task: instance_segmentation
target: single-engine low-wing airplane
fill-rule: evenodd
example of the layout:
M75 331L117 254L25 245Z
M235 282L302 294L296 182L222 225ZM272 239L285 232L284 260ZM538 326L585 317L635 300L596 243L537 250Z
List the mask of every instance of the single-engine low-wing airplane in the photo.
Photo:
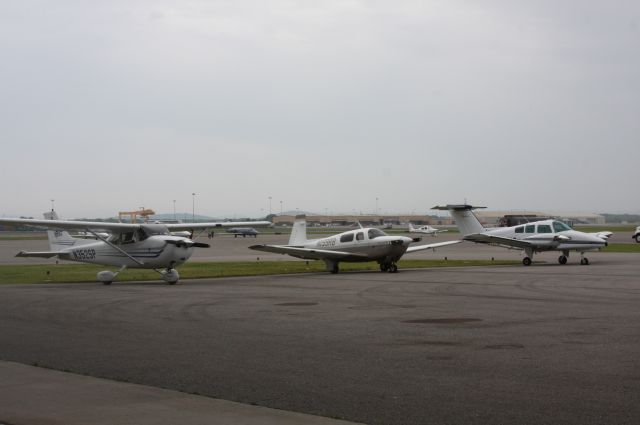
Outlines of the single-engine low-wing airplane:
M192 236L194 231L212 228L224 228L234 226L271 226L269 221L251 222L219 222L197 223L155 224L93 222L59 220L54 210L45 214L45 220L29 219L12 219L0 218L0 224L46 227L51 251L35 252L20 251L16 257L34 257L49 258L56 257L66 260L120 267L118 271L102 271L97 274L97 279L108 286L118 274L127 268L137 268L152 269L158 272L163 280L171 285L179 281L179 274L175 268L189 259L196 247L208 248L208 244L193 241L191 237L184 236L181 232L190 231ZM68 230L74 230L92 235L94 239L76 238L69 235Z
M437 206L432 209L449 211L463 236L463 240L500 246L507 248L524 250L525 254L523 261L524 266L531 266L533 254L537 252L552 251L558 251L562 252L558 259L559 264L566 264L570 251L577 251L581 253L581 265L588 265L589 261L584 255L585 251L599 250L607 245L607 239L613 234L608 231L593 233L587 233L574 230L564 223L558 220L544 220L508 227L484 228L472 211L473 209L486 208L462 204L458 205Z
M412 223L410 221L408 224L408 232L411 233L417 233L430 235L434 237L438 234L437 233L443 232L447 232L447 230L446 229L442 230L428 225L418 227L414 227Z
M340 262L358 262L377 261L380 266L380 270L384 272L398 272L396 263L404 254L429 249L433 249L461 242L457 240L410 247L411 243L420 240L402 236L389 236L379 229L362 227L325 238L309 240L306 233L306 221L304 216L297 216L293 227L288 245L255 245L248 247L254 250L291 255L291 256L304 259L323 260L328 271L338 274Z

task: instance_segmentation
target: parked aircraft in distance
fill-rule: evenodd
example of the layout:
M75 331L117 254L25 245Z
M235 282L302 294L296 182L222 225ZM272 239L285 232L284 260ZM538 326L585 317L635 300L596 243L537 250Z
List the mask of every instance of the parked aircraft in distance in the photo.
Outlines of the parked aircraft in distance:
M418 227L414 227L412 223L410 221L408 224L408 229L409 233L417 233L430 235L434 237L438 234L437 233L443 232L447 232L446 228L445 230L438 229L428 225Z
M257 236L259 233L256 229L248 227L235 227L233 228L227 229L227 233L235 235L233 236L235 237L240 236L244 237L248 236L252 236L257 238Z
M162 280L170 284L176 284L180 277L175 268L189 259L193 253L194 248L208 248L208 244L193 241L192 238L174 234L183 231L189 231L192 235L195 230L236 226L271 226L269 221L251 222L221 222L160 224L92 222L59 220L54 210L45 214L45 220L29 219L12 219L0 218L0 224L37 226L46 228L51 251L35 252L22 251L15 256L20 257L58 258L66 260L120 267L118 271L102 271L97 274L97 279L108 286L118 274L128 268L152 269L159 273ZM89 239L72 237L66 230L73 230L92 235L95 239Z
M607 239L613 234L608 231L593 233L587 233L574 230L564 223L558 220L549 219L508 227L484 228L472 211L473 209L484 208L463 204L432 207L437 210L448 210L455 221L465 241L501 246L507 248L524 250L525 256L522 263L528 267L532 262L533 253L548 251L559 251L563 254L558 257L559 264L566 264L570 251L577 251L581 253L581 265L588 265L589 261L584 255L585 251L599 250L607 245Z
M432 249L457 243L462 241L450 241L410 247L411 243L417 241L405 236L389 236L379 229L362 227L324 238L311 240L307 239L305 216L298 216L293 226L288 245L255 245L248 247L255 250L289 255L299 258L306 259L321 260L325 262L327 270L333 273L339 273L339 262L360 262L375 261L379 263L381 272L398 272L396 263L404 254L428 249Z

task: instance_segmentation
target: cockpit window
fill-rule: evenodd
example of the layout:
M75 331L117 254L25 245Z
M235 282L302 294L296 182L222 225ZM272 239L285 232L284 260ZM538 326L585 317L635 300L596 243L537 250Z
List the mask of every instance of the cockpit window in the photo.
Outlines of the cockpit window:
M161 224L145 224L140 226L139 233L139 239L144 240L151 236L158 235L169 235L170 233L167 227Z
M340 242L346 243L347 242L352 242L354 238L354 234L352 233L345 233L347 234L343 234L340 238Z
M562 222L558 221L553 221L553 228L556 233L559 232L565 231L572 230L569 226Z
M386 234L382 231L378 229L374 228L368 230L368 235L369 239L373 239L379 237L386 236Z
M537 228L537 232L540 233L553 233L550 225L538 225Z
M361 241L359 240L364 240L364 233L362 232L358 232L356 235L356 240Z

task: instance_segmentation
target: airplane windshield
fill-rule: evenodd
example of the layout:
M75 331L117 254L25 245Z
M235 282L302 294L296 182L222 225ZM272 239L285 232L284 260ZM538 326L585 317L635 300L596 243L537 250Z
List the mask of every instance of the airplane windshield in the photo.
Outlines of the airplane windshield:
M558 221L553 221L553 228L556 233L559 232L565 231L572 230L569 226L562 222Z
M372 239L383 236L386 236L386 234L382 231L378 229L374 228L370 229L369 228L368 235L369 239Z
M146 224L141 226L140 231L143 235L142 240L148 237L156 235L169 235L170 233L167 227L161 224Z

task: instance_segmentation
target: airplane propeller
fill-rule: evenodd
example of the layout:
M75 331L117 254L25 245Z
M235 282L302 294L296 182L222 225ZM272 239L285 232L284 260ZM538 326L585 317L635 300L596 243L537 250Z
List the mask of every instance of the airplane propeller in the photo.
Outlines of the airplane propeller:
M209 244L198 242L191 241L177 240L179 241L173 240L166 240L167 243L172 244L178 247L188 247L205 248L209 248L210 246Z

